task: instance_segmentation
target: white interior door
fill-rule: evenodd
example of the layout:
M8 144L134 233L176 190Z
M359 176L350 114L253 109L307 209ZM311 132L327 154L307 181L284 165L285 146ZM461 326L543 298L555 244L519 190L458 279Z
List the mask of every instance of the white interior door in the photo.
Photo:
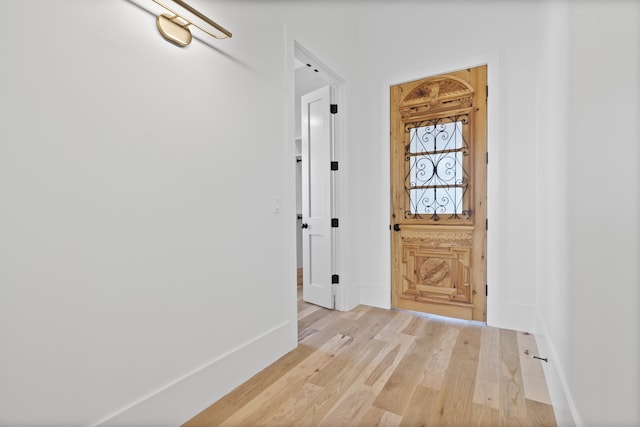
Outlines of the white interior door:
M329 308L334 308L334 291L332 282L333 256L332 258L333 240L331 222L332 209L331 176L332 127L330 110L331 98L331 86L326 86L302 96L301 108L302 138L301 150L302 160L302 217L303 271L303 299L307 302Z

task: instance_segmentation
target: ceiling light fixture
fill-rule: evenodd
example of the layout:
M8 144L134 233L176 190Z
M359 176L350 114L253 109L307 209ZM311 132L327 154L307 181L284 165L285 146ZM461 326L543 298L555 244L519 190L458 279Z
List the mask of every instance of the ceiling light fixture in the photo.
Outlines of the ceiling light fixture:
M192 38L191 32L188 27L192 25L214 38L219 39L232 38L232 33L212 20L202 13L188 4L181 0L167 0L169 1L152 0L156 3L171 13L164 13L157 17L157 27L159 31L164 38L181 47L187 46L191 42ZM166 5L167 2L173 3L171 7Z

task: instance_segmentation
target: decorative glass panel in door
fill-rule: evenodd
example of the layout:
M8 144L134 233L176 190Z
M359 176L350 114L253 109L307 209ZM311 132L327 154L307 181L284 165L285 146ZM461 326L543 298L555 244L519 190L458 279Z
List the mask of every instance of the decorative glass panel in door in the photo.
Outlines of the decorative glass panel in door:
M405 152L406 168L405 190L408 195L409 206L405 214L405 218L430 218L436 222L442 215L451 218L469 218L469 198L466 193L468 187L469 151L465 136L468 132L468 115L451 117L439 118L407 124L405 130L409 139Z

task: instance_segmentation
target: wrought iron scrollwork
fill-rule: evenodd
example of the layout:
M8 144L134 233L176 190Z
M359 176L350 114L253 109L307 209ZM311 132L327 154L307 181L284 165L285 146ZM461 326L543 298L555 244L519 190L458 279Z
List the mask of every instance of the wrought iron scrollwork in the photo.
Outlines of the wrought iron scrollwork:
M404 214L408 218L422 218L427 215L436 222L445 216L451 219L469 218L471 211L465 208L466 194L469 184L466 159L469 155L469 146L464 136L463 127L468 124L468 114L416 122L405 125L405 132L409 134L409 142L405 147L405 159L406 163L405 188L409 202L409 211Z

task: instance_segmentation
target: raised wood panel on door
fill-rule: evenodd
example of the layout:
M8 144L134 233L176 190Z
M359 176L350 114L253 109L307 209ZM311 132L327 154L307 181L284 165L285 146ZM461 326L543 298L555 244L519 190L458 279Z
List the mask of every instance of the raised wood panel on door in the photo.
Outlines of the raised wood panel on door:
M394 226L392 233L392 303L393 307L486 322L486 67L482 66L391 87L391 222Z

